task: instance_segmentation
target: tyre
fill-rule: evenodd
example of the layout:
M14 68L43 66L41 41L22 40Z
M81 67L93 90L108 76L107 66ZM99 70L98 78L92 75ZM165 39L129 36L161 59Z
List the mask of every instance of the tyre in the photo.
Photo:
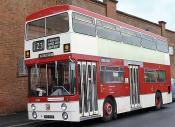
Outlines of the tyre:
M115 110L114 104L112 100L113 99L107 98L106 98L103 105L103 121L106 121L104 122L109 121L113 119L116 119L116 115L117 116L115 112L114 114Z
M163 106L162 95L160 92L157 92L155 96L155 108L156 110L160 110L162 107Z

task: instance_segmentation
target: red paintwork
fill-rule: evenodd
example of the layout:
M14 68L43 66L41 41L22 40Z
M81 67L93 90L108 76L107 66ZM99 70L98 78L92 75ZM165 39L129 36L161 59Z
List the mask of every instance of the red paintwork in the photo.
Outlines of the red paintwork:
M103 99L109 95L111 95L115 97L130 96L130 87L129 83L125 83L105 84L101 84L100 79L100 65L117 66L123 66L125 71L124 74L125 78L129 78L129 71L128 66L124 66L124 61L120 59L115 59L111 58L111 62L107 63L101 63L101 57L87 55L73 54L64 54L66 55L61 55L48 58L39 59L29 60L25 61L26 65L29 66L36 63L44 63L56 61L60 60L61 61L66 60L70 58L76 61L92 61L97 63L97 87L98 99ZM164 65L149 63L144 62L143 65L143 67L139 67L139 74L140 94L149 94L154 93L158 90L160 90L162 92L168 92L168 86L172 87L171 86L170 75L171 77L170 70L170 65ZM166 72L166 79L167 79L165 83L144 83L144 69L147 68L159 70L165 70ZM47 97L29 97L29 102L38 102L37 100L41 100L39 102L47 102ZM74 96L66 96L64 97L64 101L75 101L79 100L79 91L76 92L78 93ZM78 81L78 71L76 71L77 77L77 88L79 88Z
M42 64L50 62L58 61L62 61L69 60L71 58L73 60L78 61L82 61L86 60L89 61L98 62L100 59L100 57L94 56L85 55L73 54L65 54L63 55L59 55L47 58L40 58L28 60L25 60L25 62L26 66L30 66L34 64ZM48 102L47 98L56 98L54 97L29 97L28 103L29 102ZM76 95L74 96L64 96L64 101L75 101L79 100L79 94L78 92L80 91L77 91ZM98 79L101 77L97 77L97 81L101 81ZM77 71L76 69L76 74L78 75L78 69ZM76 78L76 81L78 81L78 76ZM99 65L97 62L97 67L99 67ZM77 89L78 87L78 82L77 83ZM77 64L76 67L78 67ZM98 75L100 75L99 72ZM51 102L53 101L48 101ZM61 102L60 100L59 102Z
M41 65L41 63L45 63L52 62L56 60L59 61L63 61L69 59L69 57L72 55L70 54L65 54L63 55L59 55L46 58L39 58L27 60L25 60L25 63L27 66L40 63Z
M64 61L69 59L70 58L73 60L77 60L82 61L80 60L84 61L82 60L93 61L97 61L95 62L99 61L100 58L96 56L83 55L75 54L64 54L62 55L58 55L46 58L40 58L25 60L25 63L27 66L40 63L41 65L41 63L45 63L57 61Z
M26 17L26 21L29 21L37 19L43 17L54 14L65 11L70 10L71 10L71 6L65 5L56 5L58 6L54 6L40 10Z
M76 11L77 12L82 13L89 16L93 17L109 22L113 23L126 28L137 31L137 32L141 32L147 35L153 36L157 38L162 40L166 40L167 39L159 35L157 35L148 31L146 31L142 29L132 26L123 22L121 22L117 20L115 20L111 18L104 16L101 15L87 10L76 6L70 5L66 5L62 4L64 5L58 5L47 8L34 13L28 16L27 15L26 21L29 21L43 17L54 14L65 11L70 10Z
M162 92L168 92L168 86L171 86L171 81L170 66L168 65L153 64L151 63L144 63L144 66L145 67L143 68L140 68L140 87L141 85L140 90L141 94L147 94L157 92L155 91L160 90ZM165 70L166 72L166 82L162 83L144 83L144 69L145 68L154 69L157 70Z

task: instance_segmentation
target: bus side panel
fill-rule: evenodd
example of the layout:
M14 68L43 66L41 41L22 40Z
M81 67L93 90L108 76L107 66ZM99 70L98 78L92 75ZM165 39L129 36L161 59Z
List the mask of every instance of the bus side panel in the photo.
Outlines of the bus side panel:
M163 104L171 103L172 101L172 92L168 93L169 92L164 92L163 94L162 92Z

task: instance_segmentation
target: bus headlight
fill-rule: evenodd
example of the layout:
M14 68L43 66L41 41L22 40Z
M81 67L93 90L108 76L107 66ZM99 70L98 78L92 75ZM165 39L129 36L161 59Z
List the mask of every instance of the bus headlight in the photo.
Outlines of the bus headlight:
M35 111L32 113L32 116L35 120L37 117L37 113Z
M68 114L65 112L62 113L62 118L65 120L69 119L68 118Z
M64 103L61 105L61 109L64 111L67 109L67 105Z
M36 107L33 103L31 106L32 110L35 110L36 108Z

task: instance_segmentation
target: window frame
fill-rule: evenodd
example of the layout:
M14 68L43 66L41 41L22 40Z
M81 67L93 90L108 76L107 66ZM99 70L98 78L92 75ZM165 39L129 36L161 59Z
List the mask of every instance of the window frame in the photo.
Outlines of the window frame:
M77 75L77 71L76 73L77 66L76 68L76 62L72 62L75 64L74 68L75 66L75 73L74 71L75 75L74 74L75 78L75 83L74 81L75 85L74 83L75 92L74 94L66 95L52 95L54 96L48 95L40 96L30 95L32 94L31 90L32 92L31 86L32 88L32 81L31 77L32 71L31 71L33 67L33 66L37 66L37 69L41 69L41 66L46 66L44 67L45 69L47 65L48 66L49 63L50 64L54 64L54 66L56 66L56 62L61 62L59 63L63 62L61 63L67 63L67 62L69 63L68 68L70 69L69 66L70 68L70 64L71 62L69 61L51 61L53 62L45 63L41 63L34 65L28 66L28 92L29 90L28 95L30 97L60 97L69 96L73 96L77 95L78 88L77 83L77 79L76 81ZM72 84L72 81L70 81L70 70L69 71L69 76L68 80L69 84L73 85ZM47 83L50 81L46 81ZM47 66L47 69L49 68ZM56 72L55 73L56 75Z
M163 53L169 53L169 47L167 41L163 41L164 40L156 39L156 47L158 52L159 51L159 52L163 52ZM166 47L165 47L166 46ZM163 48L163 49L162 49ZM166 49L165 49L166 48Z
M164 72L164 77L165 75L164 80L165 81L159 81L157 80L158 83L166 83L167 79L166 81L166 71L161 69L162 70L156 70L156 73L157 71L159 76L159 72L163 72L162 71Z
M146 68L144 68L144 83L166 83L166 70L160 69L161 70L156 69ZM154 73L155 77L153 78L155 78L155 82L151 81L147 82L145 79L145 70L154 71L155 75ZM164 81L161 82L159 81L158 80L159 71L160 72L163 71L165 75L164 74L165 78L164 76ZM151 72L146 72L149 73Z
M123 43L126 44L135 46L140 47L141 47L141 36L140 32L135 31L127 28L122 27L121 30L121 34L123 39ZM135 41L134 42L133 38L137 39L137 42L139 43L134 43ZM130 39L133 41L126 41Z
M66 33L70 31L70 25L71 27L70 20L70 13L68 11L64 11L62 12L61 12L54 14L42 17L37 19L31 20L26 22L25 27L25 40L28 41L32 40L37 39L48 36L57 35L57 34L47 35L46 32L46 26L47 22L46 24L46 18L54 16L61 14L67 13L68 15L68 21L69 25L68 23L69 27L68 25L68 31L67 32L63 32ZM28 23L39 20L41 20L44 19L44 21L45 27L44 25L45 29L45 35L41 37L34 38L30 39L29 40L27 34L28 36ZM62 33L58 33L58 34L62 34Z
M90 16L88 16L84 14L82 14L78 12L73 11L71 14L72 26L73 33L74 32L80 34L86 35L89 36L96 37L96 22L95 21L96 19ZM82 25L86 25L87 28L88 26L91 30L95 30L90 34L87 33L89 32L84 32L75 30L75 27L77 27L73 24L78 23L75 25L79 24ZM79 18L74 17L76 16L76 15L91 19L93 21L89 22L84 20L82 20Z
M100 82L103 84L118 84L125 83L125 75L124 66L112 66L100 65ZM121 73L122 71L123 75L123 81L112 81L108 82L104 79L107 79L105 78L106 72L110 72L115 73L113 72ZM112 68L120 68L121 70L121 67L123 71L119 70L120 71L111 71L113 70L109 71L111 70L106 71L106 69L107 67ZM101 75L103 71L103 74L104 72L103 77L103 81ZM104 67L104 68L102 71L102 67Z
M144 68L144 79L144 83L156 83L157 81L155 74L156 76L156 69ZM154 76L155 82L153 81L149 81L149 82L145 80L145 75L146 73L150 73L153 72L154 72ZM152 71L150 72L145 72L146 71Z
M156 41L155 41L154 37L147 35L142 33L141 36L141 46L146 49L150 49L151 50L156 51L157 49ZM149 43L149 46L151 43L151 46L150 46L151 47L147 46L148 44ZM157 39L156 38L156 40L157 40ZM145 45L145 44L146 44L146 45Z
M26 30L26 36L25 40L28 41L41 38L46 36L46 28L45 30L46 26L46 17L44 17L30 21L26 23L25 32ZM44 18L44 36L37 37L30 39L28 39L28 23L35 22L36 21L43 20Z
M108 40L114 41L118 43L119 43L123 42L123 38L121 33L121 29L120 26L119 26L115 24L110 23L99 19L96 19L96 29L97 37L100 38ZM101 32L103 33L98 33ZM105 36L108 35L110 36ZM112 36L115 35L117 36Z
M46 31L47 25L47 19L55 16L61 15L64 14L62 15L66 14L68 18L68 25L67 29L68 27L67 31L66 31L62 33L66 33L69 32L70 28L70 16L68 15L71 15L67 12L60 12L62 13L58 13L54 15L52 15L45 17L45 36L50 36L59 34L63 34L61 33L56 33L47 35L47 29Z

